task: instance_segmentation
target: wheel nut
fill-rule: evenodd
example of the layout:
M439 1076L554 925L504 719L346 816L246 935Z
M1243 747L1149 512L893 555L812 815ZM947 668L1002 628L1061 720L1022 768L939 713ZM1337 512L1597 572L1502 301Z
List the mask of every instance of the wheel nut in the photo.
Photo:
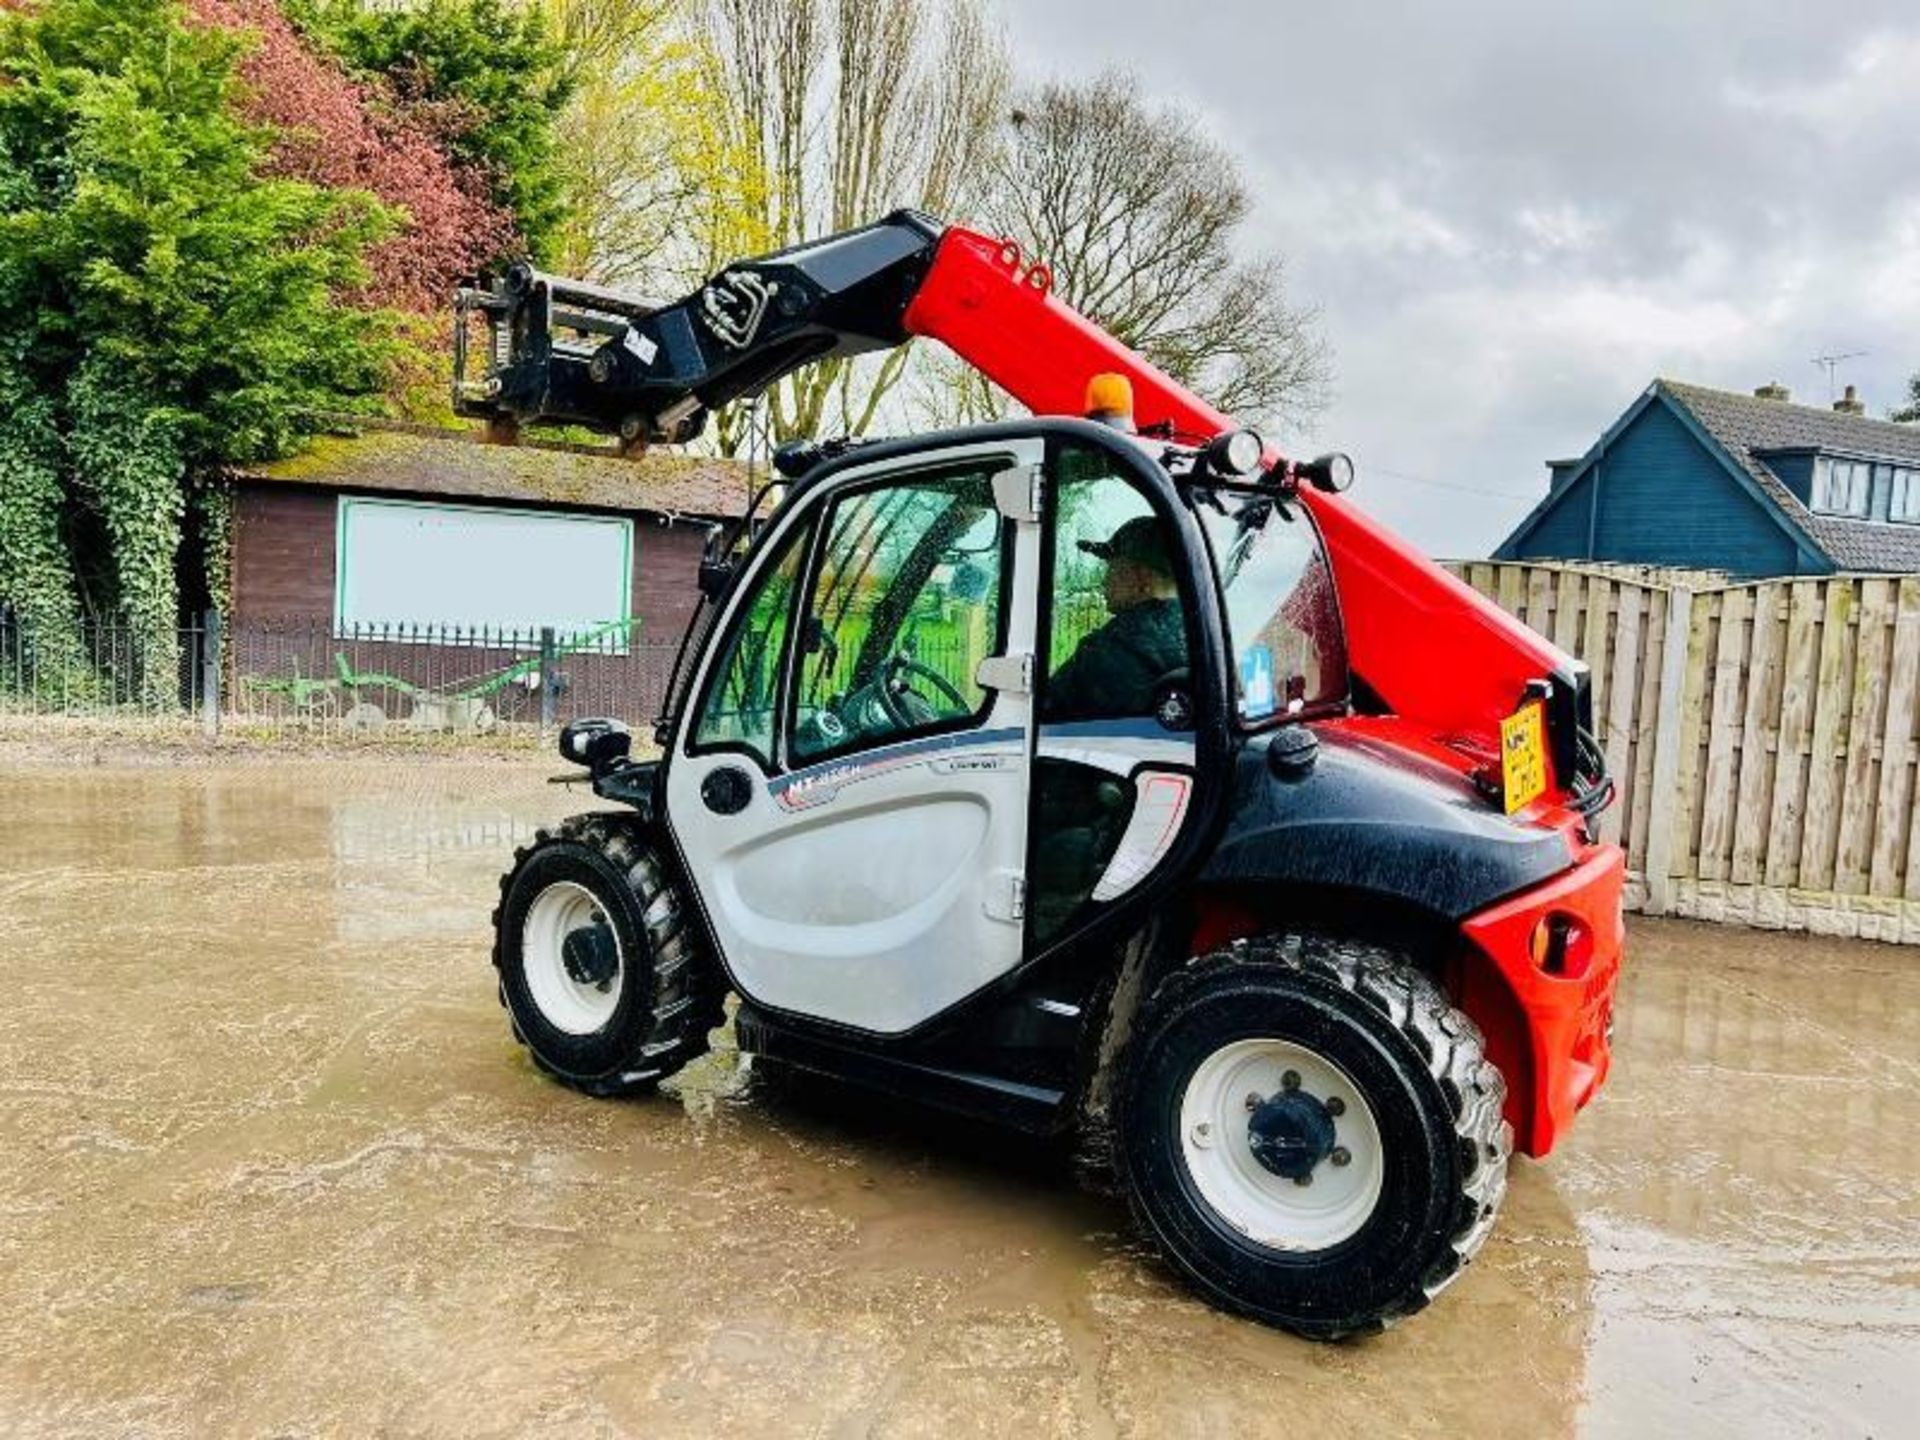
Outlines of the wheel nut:
M1303 1187L1310 1186L1313 1182L1311 1173L1295 1177L1295 1185Z
M1203 1121L1196 1124L1192 1132L1192 1139L1195 1145L1205 1147L1210 1145L1211 1137L1211 1123Z
M1250 1113L1257 1111L1263 1101L1263 1097L1256 1092L1250 1092L1245 1098L1245 1110Z
M1297 1071L1289 1069L1283 1073L1281 1080L1282 1088L1290 1092L1298 1090L1301 1084L1301 1077Z
M1337 1117L1343 1114L1346 1108L1343 1099L1337 1096L1328 1096L1323 1103L1329 1115Z
M1351 1155L1348 1149L1342 1146L1336 1146L1330 1153L1328 1158L1335 1167L1343 1167L1349 1164L1351 1160Z

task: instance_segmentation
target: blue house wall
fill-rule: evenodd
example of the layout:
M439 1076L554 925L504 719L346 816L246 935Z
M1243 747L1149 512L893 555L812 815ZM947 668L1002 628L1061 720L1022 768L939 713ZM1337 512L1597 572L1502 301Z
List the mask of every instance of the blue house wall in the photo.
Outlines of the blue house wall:
M1737 575L1777 575L1829 569L1818 557L1804 556L1793 538L1666 403L1650 403L1569 481L1551 493L1547 508L1526 534L1510 538L1495 554L1500 559L1603 559L1613 562L1726 570Z

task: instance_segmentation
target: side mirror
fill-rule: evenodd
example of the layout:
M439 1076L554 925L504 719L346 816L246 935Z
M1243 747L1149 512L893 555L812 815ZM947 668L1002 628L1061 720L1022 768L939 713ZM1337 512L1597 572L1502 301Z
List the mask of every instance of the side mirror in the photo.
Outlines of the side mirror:
M558 738L558 750L565 760L588 768L597 775L628 755L631 749L632 737L626 726L618 720L605 717L589 717L576 720L563 727Z

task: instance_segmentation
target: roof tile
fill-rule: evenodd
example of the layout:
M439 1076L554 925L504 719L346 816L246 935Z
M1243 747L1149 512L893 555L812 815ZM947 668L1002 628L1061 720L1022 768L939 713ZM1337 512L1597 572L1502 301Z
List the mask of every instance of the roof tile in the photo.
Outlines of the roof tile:
M1900 424L1661 379L1655 387L1686 410L1749 473L1793 524L1807 534L1843 571L1920 571L1920 526L1856 520L1818 514L1798 499L1757 455L1762 452L1805 448L1920 465L1920 427Z

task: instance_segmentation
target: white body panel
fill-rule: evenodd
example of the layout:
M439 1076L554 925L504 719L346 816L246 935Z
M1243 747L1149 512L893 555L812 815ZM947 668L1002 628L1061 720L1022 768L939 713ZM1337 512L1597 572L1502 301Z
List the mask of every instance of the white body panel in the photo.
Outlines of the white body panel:
M720 646L715 645L697 673L667 781L667 814L733 979L744 995L763 1005L878 1033L900 1033L934 1016L1016 966L1023 950L1023 878L1032 725L1031 696L1020 688L994 691L985 719L970 729L916 738L767 776L753 760L730 753L687 754L688 738ZM1017 522L1008 589L1007 656L1034 650L1040 540L1037 522ZM1038 467L1043 457L1039 441L963 447L841 472L831 489L978 457ZM716 814L702 801L702 782L723 766L742 769L752 778L751 798L738 814ZM823 493L780 529L809 524L831 500ZM758 571L736 592L735 612L756 593ZM778 533L764 543L762 554L778 553ZM731 612L713 633L720 636L735 619Z

